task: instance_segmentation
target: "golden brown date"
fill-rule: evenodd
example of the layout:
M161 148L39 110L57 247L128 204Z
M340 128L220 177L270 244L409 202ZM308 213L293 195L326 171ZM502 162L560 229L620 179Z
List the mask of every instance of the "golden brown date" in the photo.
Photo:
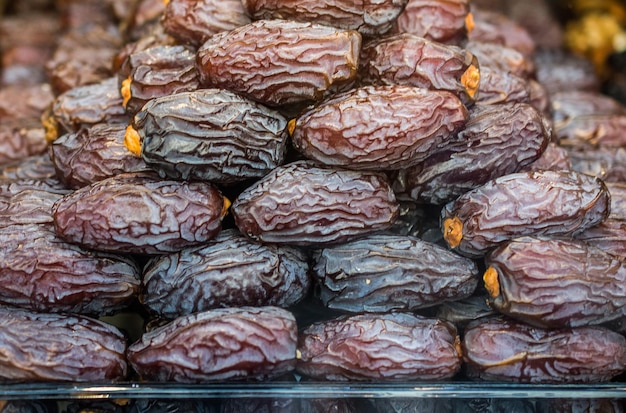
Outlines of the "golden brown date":
M610 213L610 195L605 183L595 177L572 171L536 171L509 174L492 180L479 187L467 192L444 206L441 212L441 225L444 238L449 246L464 255L477 257L483 255L503 242L523 235L552 236L567 236L574 235L605 220Z
M472 31L474 26L472 14L470 12L470 0L440 0L436 1L426 0L409 0L403 11L398 17L394 28L395 32L407 32L439 42L449 44L461 45L467 40L468 34Z
M614 256L580 240L570 239L544 239L533 237L521 237L504 244L489 253L485 258L486 270L483 277L485 285L490 295L490 304L500 312L524 322L541 327L572 327L603 324L623 316L626 305L626 263Z
M460 341L455 328L449 323L408 313L398 312L385 314L369 314L346 316L315 323L307 327L301 332L298 342L298 359L296 370L303 375L316 379L337 381L398 380L443 380L454 376L461 367Z
M591 383L607 381L624 372L626 368L626 339L621 335L601 326L590 326L571 328L541 329L521 322L502 318L494 318L487 320L478 320L470 325L465 331L463 343L463 354L467 375L471 378L482 380L534 383Z
M408 0L327 0L323 1L315 0L244 0L243 4L247 12L254 20L269 19L283 19L322 24L343 29L357 30L364 36L378 36L386 33L391 29L398 16L407 4Z
M213 238L221 230L221 221L225 214L229 203L212 183L163 180L152 174L146 173L129 173L111 177L81 188L65 196L55 203L53 207L54 223L56 231L63 239L95 250L145 254L153 254L173 252L185 247L198 244Z
M127 356L129 363L142 378L149 380L185 382L197 382L235 380L239 379L258 380L273 378L292 371L296 362L297 327L295 318L289 311L275 307L242 307L210 310L180 317L163 326L146 333L136 342L129 346Z
M205 87L223 88L244 95L267 105L274 106L289 104L306 104L319 101L331 94L351 87L356 78L362 37L356 30L343 30L322 25L281 20L259 20L227 32L214 35L198 48L197 59L201 84Z
M466 105L471 105L479 88L480 78L479 62L471 52L452 45L448 45L430 40L410 33L400 33L400 34L382 37L368 42L363 45L360 57L359 74L359 81L368 84L402 84L436 90L442 90L452 92Z
M421 308L425 308L451 300L456 300L468 297L474 292L478 283L478 270L476 264L472 261L437 245L410 236L388 235L372 235L361 239L321 249L313 253L311 273L318 286L317 293L324 305L331 309L356 313L363 312L411 311Z
M333 96L289 123L293 146L309 158L330 166L364 170L399 169L421 162L432 152L442 146L465 125L469 114L462 102L451 92L429 90L411 86L392 85L388 86L366 86Z
M0 344L3 349L3 356L0 360L0 379L15 381L56 381L79 382L107 382L125 379L127 372L127 364L125 356L126 344L123 334L115 327L95 319L74 315L39 313L8 307L0 307Z
M342 242L377 231L385 230L391 226L397 215L399 206L394 194L385 176L377 173L320 167L305 161L298 161L279 167L241 192L233 203L231 209L236 225L242 233L257 241L297 245L321 245Z

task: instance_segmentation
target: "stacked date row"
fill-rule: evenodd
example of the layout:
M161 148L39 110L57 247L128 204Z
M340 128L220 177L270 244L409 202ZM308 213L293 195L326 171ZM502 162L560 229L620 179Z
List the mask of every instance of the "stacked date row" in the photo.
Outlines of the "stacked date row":
M203 1L171 0L166 6L143 0L111 17L124 41L107 45L116 51L103 75L83 60L80 70L96 77L72 78L58 62L62 43L46 62L47 108L0 107L5 140L23 151L3 160L1 188L0 326L8 342L36 344L25 362L20 348L7 345L16 355L2 360L1 378L11 380L119 381L131 379L188 382L280 379L379 381L472 379L535 382L600 382L614 379L626 370L626 342L620 330L626 293L624 189L619 168L626 112L622 105L598 93L584 62L560 49L539 50L527 30L505 15L464 1L391 0L375 5L338 2ZM138 311L146 321L145 329L125 334L103 318L125 311ZM0 95L41 93L43 82L25 87L18 71L15 80L4 77ZM95 17L88 24L72 22L62 33L107 27ZM556 86L565 76L581 88L570 92ZM440 15L438 28L427 23L432 14Z

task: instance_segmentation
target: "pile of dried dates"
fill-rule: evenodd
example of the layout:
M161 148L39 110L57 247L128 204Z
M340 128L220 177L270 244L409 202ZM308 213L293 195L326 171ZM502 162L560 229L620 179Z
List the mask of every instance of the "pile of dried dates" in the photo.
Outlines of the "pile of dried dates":
M573 27L556 18L557 2L500 0L289 0L23 0L3 5L0 38L0 382L119 382L234 383L268 381L395 383L457 381L580 384L620 381L626 366L626 104L607 92L607 59L623 50L572 50ZM462 411L449 400L314 400L223 400L217 411L346 411ZM470 411L624 411L616 401L494 401ZM582 22L586 13L615 19L612 45L626 45L626 6L610 0L571 7ZM167 406L139 399L123 411L165 411ZM181 411L207 411L187 400Z

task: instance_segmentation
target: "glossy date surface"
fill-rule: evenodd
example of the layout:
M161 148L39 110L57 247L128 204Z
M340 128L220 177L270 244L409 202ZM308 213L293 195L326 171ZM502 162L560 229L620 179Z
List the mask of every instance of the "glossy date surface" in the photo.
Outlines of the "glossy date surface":
M467 40L468 34L472 29L473 25L472 18L470 11L470 1L466 0L441 0L437 1L423 0L410 0L398 18L393 31L402 32L407 32L436 41L449 44L461 45Z

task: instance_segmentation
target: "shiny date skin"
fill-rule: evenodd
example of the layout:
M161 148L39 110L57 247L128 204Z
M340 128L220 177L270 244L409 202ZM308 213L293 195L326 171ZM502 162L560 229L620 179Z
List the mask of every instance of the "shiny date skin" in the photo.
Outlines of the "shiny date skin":
M414 237L390 235L372 235L361 239L321 249L314 252L312 258L312 275L318 286L317 293L324 304L331 309L357 313L366 312L411 311L436 305L449 300L457 300L471 296L478 284L478 269L474 262L444 248Z
M615 99L606 95L596 92L580 90L559 91L552 95L550 99L550 104L555 127L560 128L564 127L571 120L581 116L596 115L622 115L626 114L626 107Z
M356 30L344 30L316 24L281 20L259 20L233 30L212 36L197 51L197 63L202 87L227 89L271 106L295 104L309 104L320 101L333 93L350 88L356 80L362 37Z
M595 176L607 183L611 182L617 183L626 181L626 148L615 146L599 146L595 147L587 145L582 147L568 146L559 146L566 150L573 170L590 175Z
M297 327L295 318L289 311L271 306L263 307L241 307L210 310L180 317L143 335L140 340L129 346L127 356L129 363L143 379L171 382L203 382L207 381L258 380L273 378L292 371L295 365L297 338Z
M468 36L469 42L477 41L502 45L518 51L528 58L532 59L536 50L536 46L534 41L525 27L518 23L512 18L500 12L480 7L472 7L473 22L474 26Z
M145 267L143 273L143 289L140 298L143 305L153 312L163 317L171 319L191 313L221 307L252 306L272 306L288 307L302 300L308 292L311 283L308 271L308 257L301 251L293 247L254 243L234 229L225 229L214 239L201 246L186 248L179 252L153 258Z
M388 86L365 86L336 95L291 121L289 125L293 146L305 156L327 165L363 170L399 169L421 162L433 151L444 145L448 139L465 125L469 114L462 102L451 92L429 90L411 86L392 85Z
M144 254L155 254L173 252L185 247L202 243L215 237L221 228L221 223L229 204L216 187L212 183L163 180L150 173L132 173L118 175L78 189L56 202L53 207L54 226L57 233L63 239L94 250Z
M470 10L470 0L441 0L437 1L423 0L409 0L403 11L398 17L393 31L400 33L406 32L435 41L448 44L461 45L466 42L469 33L473 28L473 20Z
M526 235L549 236L567 236L574 235L607 219L610 211L610 195L605 183L595 177L571 171L537 171L508 174L492 180L479 187L467 192L444 206L440 216L441 228L448 246L463 255L474 257L484 256L487 252L504 242L517 237Z
M377 231L381 231L390 227L397 217L399 205L386 177L377 173L320 167L306 161L297 161L275 169L269 174L242 191L232 204L231 211L236 225L243 234L257 241L273 243L297 245L323 245L342 242Z
M626 146L626 139L623 132L626 127L626 113L622 114L611 114L605 115L601 114L581 115L573 117L566 123L562 125L555 125L554 133L558 142L561 146L577 148L584 151L588 148L605 147L617 147L622 148Z
M581 240L590 245L600 249L607 253L622 259L626 259L626 221L609 217L609 218L599 224L585 230L575 236L576 239Z
M395 191L407 193L413 200L439 205L449 202L468 191L478 187L492 179L515 172L539 158L545 150L550 140L550 136L543 123L541 114L528 104L519 103L515 104L487 105L478 104L469 109L469 120L450 142L418 164L400 171L394 183Z
M477 320L464 331L463 352L467 376L477 380L532 383L594 383L608 381L624 372L626 365L626 339L621 335L601 326L588 326L572 328L541 329L522 322L501 318L494 318L487 320Z
M461 368L461 355L459 351L459 338L454 327L446 322L419 316L409 313L398 312L383 314L365 314L341 317L315 323L304 329L300 334L298 344L298 361L295 369L301 374L314 379L337 381L404 380L441 380L453 377Z
M483 276L485 286L490 295L490 305L500 312L524 322L541 327L572 327L603 324L623 316L626 305L626 264L616 256L576 239L544 239L533 237L521 237L504 244L489 253L485 258L486 271Z
M75 315L40 313L7 307L0 307L0 343L4 355L0 362L0 380L39 382L108 382L125 379L127 372L127 363L125 358L126 342L122 333L113 326L92 318Z
M124 140L127 126L122 123L101 123L81 129L77 132L64 134L49 144L48 151L50 158L54 165L57 178L69 188L77 189L119 174L144 171L149 169L144 161L130 153L124 144Z
M284 162L287 150L288 134L286 130L287 120L280 113L254 101L226 90L218 89L203 89L195 91L178 93L153 99L136 114L125 138L125 145L162 176L177 179L198 179L226 185L260 178Z
M480 83L480 71L479 62L471 52L456 46L443 44L409 33L401 33L378 38L367 42L363 45L360 57L359 74L359 81L365 84L384 85L397 84L408 85L435 90L448 91L455 94L463 103L469 106L473 103Z
M497 70L506 71L523 78L530 79L534 77L535 71L534 61L517 50L500 44L488 42L474 41L470 41L465 46L477 59L481 67L491 67Z
M44 224L17 224L0 227L0 303L43 312L62 312L95 315L109 314L124 308L136 297L140 290L140 271L136 263L130 259L120 255L93 252L64 241L56 235L52 226Z
M476 102L484 104L519 103L530 103L531 99L531 94L530 81L524 78L507 71L491 67L481 67L481 79L477 93Z
M57 180L56 171L48 153L44 153L39 155L32 155L19 160L0 164L0 180L19 180L23 179L44 180L50 179Z
M52 215L52 207L55 202L72 191L53 178L46 179L30 179L0 180L0 227L8 226L14 224L52 224L53 220Z
M32 119L10 119L0 121L0 165L21 160L31 156L42 154L46 152L47 143L45 139L45 128L43 128L38 118Z
M243 4L249 16L254 20L277 18L305 22L313 22L343 29L357 30L365 37L379 36L388 32L409 0L385 0L381 1L367 0L352 1L348 0L327 0L323 1L315 0L292 0L288 1L266 0L244 0Z

